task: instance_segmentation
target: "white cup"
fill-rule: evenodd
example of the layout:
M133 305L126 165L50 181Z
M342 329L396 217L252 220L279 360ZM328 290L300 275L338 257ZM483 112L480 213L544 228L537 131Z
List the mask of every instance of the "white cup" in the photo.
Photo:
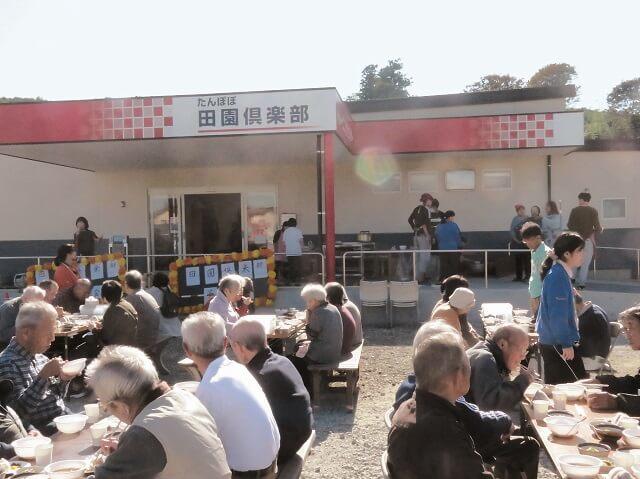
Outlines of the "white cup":
M535 419L543 419L547 414L549 407L548 401L544 400L534 400L532 402L534 415Z
M101 440L108 430L108 425L106 422L102 424L100 423L93 424L90 428L90 431L92 439L92 444L99 448Z
M35 462L37 466L45 466L49 465L52 461L53 443L48 443L46 444L39 445L35 447Z
M560 390L555 389L553 392L554 409L559 410L564 410L566 409L567 397L566 393Z
M633 428L638 427L638 420L630 417L623 417L618 421L618 425L619 425L625 429L629 429Z
M612 459L615 465L625 468L628 468L634 465L635 461L634 455L629 452L623 451L616 451L612 453Z
M96 404L88 404L84 405L85 412L89 419L89 422L92 423L97 422L97 421L100 417L100 407L98 403L94 403Z

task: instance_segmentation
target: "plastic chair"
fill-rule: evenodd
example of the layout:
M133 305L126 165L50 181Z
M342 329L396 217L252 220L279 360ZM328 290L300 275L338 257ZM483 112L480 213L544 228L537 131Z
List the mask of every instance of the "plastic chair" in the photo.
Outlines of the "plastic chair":
M381 466L383 479L390 479L390 475L387 462L388 456L387 451L385 450L382 455L381 460Z
M388 295L388 285L386 281L366 281L362 280L360 283L360 302L363 307L385 307L385 313L387 313Z
M384 421L386 426L388 430L390 430L392 426L392 419L395 412L394 408L392 407L385 412L384 417Z
M417 322L418 310L419 286L417 281L403 282L392 282L390 284L389 294L390 300L390 327L393 327L393 307L406 308L416 308L416 320Z

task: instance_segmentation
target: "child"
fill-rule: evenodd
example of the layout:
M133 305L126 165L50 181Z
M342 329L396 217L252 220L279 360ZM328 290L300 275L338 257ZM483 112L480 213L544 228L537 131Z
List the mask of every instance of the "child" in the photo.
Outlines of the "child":
M542 290L542 280L540 275L543 263L546 260L551 249L544 243L541 228L536 224L526 224L522 232L523 243L531 250L531 274L529 280L530 305L532 314L534 318L537 316Z
M574 269L582 264L585 241L577 232L564 232L559 235L554 244L552 255L545 260L542 267L541 275L543 283L535 331L539 334L539 342L544 364L544 379L547 384L569 383L587 377L582 359L576 352L575 346L579 339L578 323L574 300L574 292L571 282Z

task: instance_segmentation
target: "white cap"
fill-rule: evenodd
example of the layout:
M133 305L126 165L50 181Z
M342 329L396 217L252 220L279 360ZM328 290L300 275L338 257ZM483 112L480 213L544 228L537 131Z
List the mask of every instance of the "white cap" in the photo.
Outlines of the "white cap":
M459 309L468 309L472 308L475 304L475 297L474 292L467 288L461 287L456 289L449 297L449 304L453 307Z

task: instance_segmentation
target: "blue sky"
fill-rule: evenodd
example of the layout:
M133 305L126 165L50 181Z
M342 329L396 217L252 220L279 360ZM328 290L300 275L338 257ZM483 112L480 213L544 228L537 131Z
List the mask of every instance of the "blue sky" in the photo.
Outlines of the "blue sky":
M0 96L43 96L49 100L193 93L335 86L344 98L357 90L361 69L369 63L385 64L388 59L400 57L414 82L409 91L415 95L456 93L486 73L505 73L528 78L540 67L551 62L567 62L576 66L581 93L580 107L605 108L607 95L618 82L640 76L637 23L640 13L640 3L632 0L483 1L363 1L355 0L291 1L157 0L63 1L1 0L0 5Z

